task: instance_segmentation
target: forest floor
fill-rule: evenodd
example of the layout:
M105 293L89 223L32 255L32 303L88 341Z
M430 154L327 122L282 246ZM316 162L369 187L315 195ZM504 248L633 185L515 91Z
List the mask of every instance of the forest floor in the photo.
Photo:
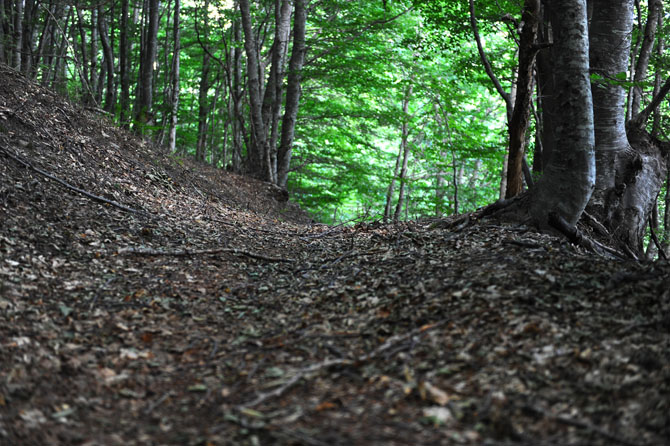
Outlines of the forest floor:
M311 223L310 218L266 184L161 154L154 147L108 124L102 115L84 110L0 67L0 445L21 445L665 445L670 444L670 267L667 262L645 263L606 260L552 235L539 233L531 228L468 216L387 224L328 226Z

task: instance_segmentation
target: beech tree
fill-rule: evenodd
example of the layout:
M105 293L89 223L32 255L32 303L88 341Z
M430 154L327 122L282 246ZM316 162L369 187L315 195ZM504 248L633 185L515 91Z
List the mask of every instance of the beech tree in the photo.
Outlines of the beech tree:
M556 149L552 153L542 177L532 192L531 197L530 213L541 226L549 226L549 217L565 219L571 225L575 225L581 216L592 194L595 184L596 174L593 107L589 71L589 29L587 21L586 4L585 0L554 0L551 5L552 29L554 37L553 56L555 62L554 73L554 84L560 98L561 111L556 116L554 133Z

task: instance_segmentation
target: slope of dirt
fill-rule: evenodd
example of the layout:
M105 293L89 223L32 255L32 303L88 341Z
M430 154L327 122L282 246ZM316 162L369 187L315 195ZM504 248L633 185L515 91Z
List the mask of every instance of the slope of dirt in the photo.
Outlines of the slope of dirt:
M7 68L0 68L0 445L413 445L417 444L510 445L670 445L670 268L667 263L641 264L603 260L550 235L538 234L529 228L467 217L387 225L361 224L354 227L330 227L310 223L309 217L265 184L168 157L101 119L26 81Z

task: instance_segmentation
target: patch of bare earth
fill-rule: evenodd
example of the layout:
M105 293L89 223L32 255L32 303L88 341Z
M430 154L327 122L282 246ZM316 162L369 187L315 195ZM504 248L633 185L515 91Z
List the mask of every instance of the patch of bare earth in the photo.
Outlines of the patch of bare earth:
M157 149L107 124L105 120L25 81L7 68L0 71L0 444L15 445L338 445L448 444L481 445L659 445L670 444L670 269L667 263L642 264L606 260L526 227L470 218L338 227L310 224L309 218L263 183L164 156Z

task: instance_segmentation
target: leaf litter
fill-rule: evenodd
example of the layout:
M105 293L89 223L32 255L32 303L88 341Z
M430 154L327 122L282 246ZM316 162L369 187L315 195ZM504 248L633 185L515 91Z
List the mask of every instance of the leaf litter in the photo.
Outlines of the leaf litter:
M259 444L352 445L458 444L467 445L658 445L670 443L670 269L667 262L641 263L604 260L555 236L473 215L388 224L370 223L333 227L317 224L270 185L166 155L150 144L113 127L98 114L73 105L1 67L0 98L0 445L255 445Z

